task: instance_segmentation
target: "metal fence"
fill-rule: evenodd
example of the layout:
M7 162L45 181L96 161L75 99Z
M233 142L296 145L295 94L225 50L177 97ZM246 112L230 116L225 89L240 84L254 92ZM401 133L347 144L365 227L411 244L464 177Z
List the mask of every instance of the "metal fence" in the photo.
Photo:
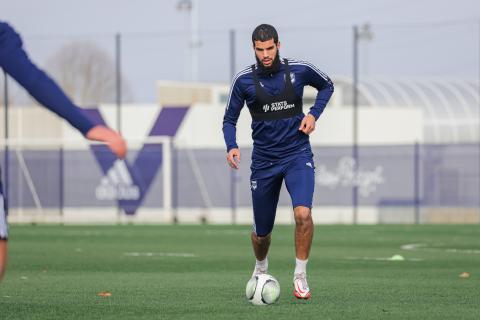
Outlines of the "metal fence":
M162 209L165 204L164 193L166 187L170 189L172 207L179 214L188 208L201 208L207 211L217 208L228 208L251 207L249 161L244 162L235 179L230 179L230 170L225 162L225 150L173 149L169 160L162 153L162 145L150 145L151 149L133 150L124 165L114 164L109 171L103 171L100 157L113 157L106 149L101 152L64 150L41 150L15 149L10 151L8 159L8 173L6 177L9 207L13 210L34 210L39 215L43 211L56 212L61 215L64 207L85 209L118 206L123 214L135 215L137 209L144 208ZM470 215L468 223L480 220L480 194L479 149L477 144L459 145L363 146L359 148L359 164L353 161L350 147L315 147L316 185L314 204L315 208L330 207L352 208L354 204L354 191L358 191L358 207L375 207L380 212L379 222L404 222L413 223L428 222L432 219L425 215L448 210ZM283 188L278 206L290 206L291 202L287 190ZM171 161L171 179L166 183L164 165L165 161ZM244 159L248 159L250 150L243 150ZM144 160L138 163L139 156Z

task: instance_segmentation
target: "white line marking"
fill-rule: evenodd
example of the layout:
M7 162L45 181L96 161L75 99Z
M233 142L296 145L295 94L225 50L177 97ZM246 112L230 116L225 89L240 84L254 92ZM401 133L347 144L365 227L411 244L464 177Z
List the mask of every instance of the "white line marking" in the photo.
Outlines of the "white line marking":
M476 249L468 249L446 248L436 248L428 247L427 244L406 244L401 246L402 251L403 250L414 251L420 251L441 252L455 253L472 254L480 254L480 250Z
M188 258L197 257L199 256L191 253L177 253L157 252L127 252L123 254L127 256L138 257L177 257Z
M350 260L357 260L374 261L394 261L396 260L392 260L391 257L348 257L345 259ZM424 261L424 259L414 258L405 258L405 259L401 261Z

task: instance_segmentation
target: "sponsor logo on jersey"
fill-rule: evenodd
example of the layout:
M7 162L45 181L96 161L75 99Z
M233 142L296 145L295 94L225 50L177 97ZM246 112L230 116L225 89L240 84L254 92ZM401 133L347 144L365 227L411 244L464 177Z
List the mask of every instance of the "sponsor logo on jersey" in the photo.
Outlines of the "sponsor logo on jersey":
M290 109L295 107L295 104L288 104L288 102L284 100L285 101L274 102L270 104L265 104L263 107L263 109L265 113L270 111L272 112L286 110Z

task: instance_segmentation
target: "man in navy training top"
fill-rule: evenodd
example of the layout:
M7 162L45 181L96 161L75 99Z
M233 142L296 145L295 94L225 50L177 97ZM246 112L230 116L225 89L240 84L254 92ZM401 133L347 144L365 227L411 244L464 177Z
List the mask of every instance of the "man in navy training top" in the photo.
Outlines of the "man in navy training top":
M280 44L275 27L263 23L253 31L252 40L257 63L242 70L234 77L223 121L223 133L227 148L227 161L231 168L238 169L240 162L240 153L236 140L236 123L245 101L252 117L252 133L253 145L251 169L251 188L254 218L253 230L251 239L256 261L253 276L268 272L268 254L281 185L284 180L291 198L296 226L295 235L296 263L293 282L295 296L300 299L309 299L311 295L306 276L306 268L313 236L314 227L311 215L312 201L314 189L314 168L313 155L309 141L309 135L315 130L315 123L323 111L334 90L333 84L329 77L308 62L291 59L281 59L279 54ZM303 112L303 90L307 84L319 90L315 102L306 116Z
M22 41L20 37L10 25L4 22L0 21L0 67L30 93L39 103L66 120L89 140L101 141L107 144L110 149L120 158L124 158L127 150L125 141L118 133L104 126L94 124L82 113L81 109L74 105L70 100L52 79L32 63L22 47ZM6 215L6 200L3 195L2 183L0 178L0 281L5 271L7 259L7 249L8 229Z

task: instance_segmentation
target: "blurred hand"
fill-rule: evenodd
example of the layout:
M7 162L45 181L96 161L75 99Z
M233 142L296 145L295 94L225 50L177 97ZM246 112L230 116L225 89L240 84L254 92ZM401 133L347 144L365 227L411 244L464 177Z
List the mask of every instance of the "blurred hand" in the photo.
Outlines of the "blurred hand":
M127 150L126 142L120 134L113 130L105 126L101 125L97 125L88 131L85 137L90 140L104 142L118 158L122 159L125 157Z
M235 169L239 169L240 161L240 152L238 148L234 148L230 150L227 155L227 162L231 168Z
M315 124L316 120L314 116L310 114L307 114L302 120L301 124L300 125L299 130L303 132L308 135L310 135L315 129Z

